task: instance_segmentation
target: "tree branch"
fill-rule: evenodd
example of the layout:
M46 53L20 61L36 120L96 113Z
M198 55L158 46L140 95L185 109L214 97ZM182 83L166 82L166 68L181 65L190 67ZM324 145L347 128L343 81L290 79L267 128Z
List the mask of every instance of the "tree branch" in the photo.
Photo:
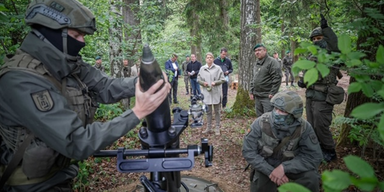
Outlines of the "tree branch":
M3 40L1 40L1 44L3 48L6 52L7 55L9 53L5 45Z
M19 15L18 11L13 0L11 0L11 2L14 8L16 14Z

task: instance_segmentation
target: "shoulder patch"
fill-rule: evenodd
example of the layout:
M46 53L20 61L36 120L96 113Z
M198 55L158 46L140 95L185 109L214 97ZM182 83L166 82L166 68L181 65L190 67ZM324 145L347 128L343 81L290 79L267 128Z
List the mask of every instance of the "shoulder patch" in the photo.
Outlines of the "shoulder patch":
M37 109L42 112L46 112L51 110L53 108L54 104L54 103L49 91L47 90L42 91L36 92L31 94L31 96Z
M313 144L317 144L318 142L318 141L317 137L315 133L313 133L309 135L309 137L311 141Z

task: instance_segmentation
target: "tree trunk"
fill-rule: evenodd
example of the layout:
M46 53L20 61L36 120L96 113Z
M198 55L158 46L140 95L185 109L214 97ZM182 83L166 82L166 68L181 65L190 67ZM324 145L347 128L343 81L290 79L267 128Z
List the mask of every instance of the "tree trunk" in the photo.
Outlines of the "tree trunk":
M371 32L370 34L360 34L359 32L357 43L357 50L360 50L367 54L366 59L373 61L375 61L376 57L376 53L378 48L380 44L384 43L378 39L380 39L375 33ZM344 114L344 117L349 117L353 109L362 104L368 102L377 102L372 99L367 97L360 91L360 92L349 94ZM348 144L350 140L348 137L351 129L351 126L344 124L338 140L338 145L344 146ZM372 45L368 46L363 46L370 38L377 39ZM384 30L384 28L376 23L370 23L379 29L382 33ZM365 4L363 7L363 11L366 8L377 8L373 5L369 4ZM371 76L371 79L381 80L383 76ZM379 6L378 9L382 15L384 13L384 6ZM350 84L356 81L355 78L350 77ZM362 12L362 18L366 18L368 17L365 12ZM356 145L358 143L353 143Z
M294 52L297 47L298 47L299 43L299 42L296 41L298 40L291 40L291 41L290 45L291 44L290 48L291 48L290 50L292 58L293 58L293 62L295 62L299 59L299 55L294 55Z
M360 91L360 92L350 94L349 96L348 94L348 99L346 105L344 115L344 117L351 117L350 115L353 109L362 104L367 102L371 102L371 99L367 97ZM338 139L338 146L344 146L351 145L350 140L348 137L352 127L350 125L344 124L342 127L342 129L340 135ZM351 77L350 80L349 84L356 82L355 78ZM357 142L356 144L353 145L357 145Z
M281 36L285 35L284 34L285 28L284 21L282 21L281 28ZM285 48L287 47L283 46L285 47L281 50L280 55L281 55L281 59L283 59L285 56L285 52L286 52Z
M140 56L138 52L137 51L141 45L141 31L139 25L140 25L140 21L137 17L139 9L140 3L139 5L139 0L124 0L123 14L124 20L124 40L125 38L124 44L123 55L124 59L128 59L129 66L133 66L137 61ZM122 65L121 64L120 69L124 66Z
M222 27L223 25L225 30L226 30L230 27L228 27L229 23L228 13L227 10L228 6L227 4L227 0L221 0L220 3L220 18L222 18Z
M256 23L259 27L256 28L256 43L262 43L262 37L261 24L260 26L261 22L261 13L260 4L260 0L255 0L254 2L256 5L255 13L257 14L253 16L256 17ZM253 41L252 43L254 43Z
M194 9L192 15L193 20L192 25L190 32L192 38L194 39L192 44L191 47L191 53L196 55L196 59L202 63L203 65L202 58L202 52L201 54L202 49L201 46L202 40L201 38L199 29L200 29L199 21L199 17Z
M258 31L259 29L252 28L250 25L256 25L260 20L258 13L260 14L259 6L260 0L241 0L241 36L239 64L239 83L238 90L235 103L233 109L234 114L242 115L247 114L249 115L249 111L255 113L254 108L254 101L250 100L248 92L250 84L253 74L254 63L256 63L256 58L254 54L253 47L260 39L261 35Z
M117 73L119 72L119 68L122 64L122 59L121 61L122 56L122 52L121 47L122 37L121 33L122 29L121 25L116 18L120 18L122 15L119 7L116 7L115 3L111 3L110 12L111 14L109 18L110 23L109 30L109 42L110 50L109 48L110 54L109 52L110 60L110 73L112 77L117 77Z

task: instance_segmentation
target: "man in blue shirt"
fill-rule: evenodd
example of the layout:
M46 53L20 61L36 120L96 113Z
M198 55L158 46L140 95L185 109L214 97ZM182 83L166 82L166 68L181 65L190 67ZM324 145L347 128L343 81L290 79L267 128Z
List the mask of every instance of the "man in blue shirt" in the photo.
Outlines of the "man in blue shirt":
M172 54L172 56L169 60L165 62L165 68L167 75L168 75L171 86L171 91L169 94L169 102L172 102L172 94L173 96L173 103L177 104L178 103L179 103L177 99L178 78L181 73L181 69L179 69L179 64L178 66L177 60L178 56L176 54Z

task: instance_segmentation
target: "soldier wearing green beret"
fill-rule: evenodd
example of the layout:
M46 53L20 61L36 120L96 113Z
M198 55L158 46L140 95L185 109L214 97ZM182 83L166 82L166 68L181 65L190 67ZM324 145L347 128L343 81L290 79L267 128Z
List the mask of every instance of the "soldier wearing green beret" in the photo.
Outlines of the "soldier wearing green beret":
M262 44L258 44L253 47L257 61L256 65L254 66L253 75L250 85L249 94L251 100L255 100L255 104L256 114L259 117L264 113L272 111L273 108L270 103L270 99L277 93L281 84L282 77L282 73L280 65L278 61L272 57L268 56L266 47Z
M102 60L100 56L98 56L95 58L96 62L94 66L95 68L103 72L105 72L105 68L102 64Z

